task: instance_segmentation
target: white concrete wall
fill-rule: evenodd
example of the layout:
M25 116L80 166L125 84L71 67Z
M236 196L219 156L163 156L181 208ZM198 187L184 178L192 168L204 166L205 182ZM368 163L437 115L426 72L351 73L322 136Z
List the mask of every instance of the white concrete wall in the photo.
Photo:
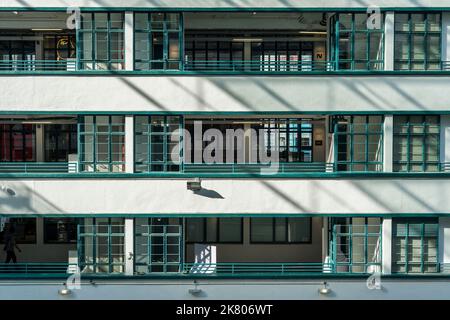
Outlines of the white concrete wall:
M405 213L434 214L439 213L450 214L450 179L420 178L407 179L403 178L379 178L369 177L350 179L205 179L202 182L203 191L195 193L186 188L187 179L55 179L3 180L2 184L14 192L13 197L5 192L0 192L0 213L5 214L128 214L181 214L185 213L204 214L289 214L303 213L314 214L392 214Z
M262 8L266 7L275 8L322 8L326 7L337 8L365 8L374 4L374 0L304 0L300 1L296 0L196 0L94 0L42 0L38 1L32 0L0 0L0 7L8 7L13 8L18 7L22 8L33 7L66 7L70 6L75 7L133 7L156 8L255 8ZM375 3L381 7L396 7L400 8L405 7L450 7L449 0L379 0Z
M8 90L0 90L0 111L174 111L221 112L288 111L292 112L319 111L424 111L435 110L448 111L450 103L449 78L445 76L312 76L152 76L88 76L82 75L60 76L0 76L0 88L8 88Z
M166 280L162 279L150 280L108 280L96 279L94 284L82 279L81 290L73 290L71 295L63 297L58 294L58 290L63 288L62 283L64 279L52 280L32 280L0 281L0 300L24 299L71 300L79 299L100 300L105 299L160 300L164 299L175 300L194 300L198 301L214 299L219 300L268 300L269 305L271 300L337 300L344 299L367 300L397 299L432 300L430 299L444 300L450 298L450 279L396 279L381 277L381 290L368 290L365 278L349 279L342 279L322 278L318 277L314 279L247 280L243 279L231 280L197 280L198 286L202 291L198 296L191 295L188 290L194 288L193 280ZM325 280L331 290L330 295L324 296L319 294L318 289L322 287ZM339 312L334 308L332 312ZM180 302L181 307L184 302Z

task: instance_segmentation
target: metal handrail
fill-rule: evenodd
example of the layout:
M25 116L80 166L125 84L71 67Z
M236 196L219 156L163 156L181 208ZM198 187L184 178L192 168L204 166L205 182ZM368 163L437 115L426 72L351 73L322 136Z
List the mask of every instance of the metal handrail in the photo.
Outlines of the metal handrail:
M0 60L0 71L26 72L33 71L77 71L77 64L76 59L72 60Z
M190 61L186 60L184 63L184 70L188 71L193 70L227 71L266 71L270 72L279 71L283 72L300 71L304 72L313 71L334 71L335 67L335 61L306 61L288 60L284 61L264 60L194 60Z
M262 173L263 170L269 170L278 173L307 173L324 172L333 167L333 163L317 162L293 162L291 163L211 163L213 164L205 163L184 163L183 167L184 173L258 173Z
M69 166L72 167L76 164L70 164L67 162L0 162L0 173L67 173L69 170Z
M249 274L282 274L317 273L329 273L329 270L333 270L332 263L311 262L293 263L255 262L227 263L226 262L220 263L210 263L206 262L204 263L184 263L184 273L187 274L212 275L217 274L223 275L230 274L228 275Z
M0 275L22 274L27 275L47 274L58 275L66 275L68 268L73 264L66 263L54 262L44 263L41 262L37 263L14 263L8 264L4 263L0 263Z

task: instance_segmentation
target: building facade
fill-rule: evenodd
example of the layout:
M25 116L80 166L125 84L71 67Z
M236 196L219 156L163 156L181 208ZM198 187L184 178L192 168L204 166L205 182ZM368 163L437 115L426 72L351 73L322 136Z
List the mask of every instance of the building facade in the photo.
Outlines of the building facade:
M326 0L173 1L53 0L38 1L0 0L0 235L5 247L12 237L17 241L17 263L0 263L0 298L5 299L100 299L105 298L166 299L347 299L450 298L450 217L450 1L426 0L420 8L415 0L381 0L373 7L368 1Z

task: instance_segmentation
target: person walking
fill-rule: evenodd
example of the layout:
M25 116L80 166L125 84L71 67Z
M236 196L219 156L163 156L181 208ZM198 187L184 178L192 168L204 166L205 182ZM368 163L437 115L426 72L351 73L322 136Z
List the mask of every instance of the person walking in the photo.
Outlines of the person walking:
M6 258L5 262L7 265L11 261L15 264L17 263L17 259L15 251L16 248L20 253L22 251L21 250L17 245L15 237L15 229L13 225L8 224L6 227L4 239L5 246L4 247L4 251L6 251Z

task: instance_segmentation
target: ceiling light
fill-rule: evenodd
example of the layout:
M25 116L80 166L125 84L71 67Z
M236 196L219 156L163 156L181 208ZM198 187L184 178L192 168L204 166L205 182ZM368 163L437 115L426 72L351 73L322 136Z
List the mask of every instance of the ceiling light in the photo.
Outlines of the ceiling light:
M264 40L261 38L235 38L231 40L234 42L261 42Z
M303 34L318 35L325 35L328 33L325 31L299 31L299 34Z
M331 291L331 290L328 286L327 282L324 282L322 287L318 289L319 294L324 295L328 295Z

